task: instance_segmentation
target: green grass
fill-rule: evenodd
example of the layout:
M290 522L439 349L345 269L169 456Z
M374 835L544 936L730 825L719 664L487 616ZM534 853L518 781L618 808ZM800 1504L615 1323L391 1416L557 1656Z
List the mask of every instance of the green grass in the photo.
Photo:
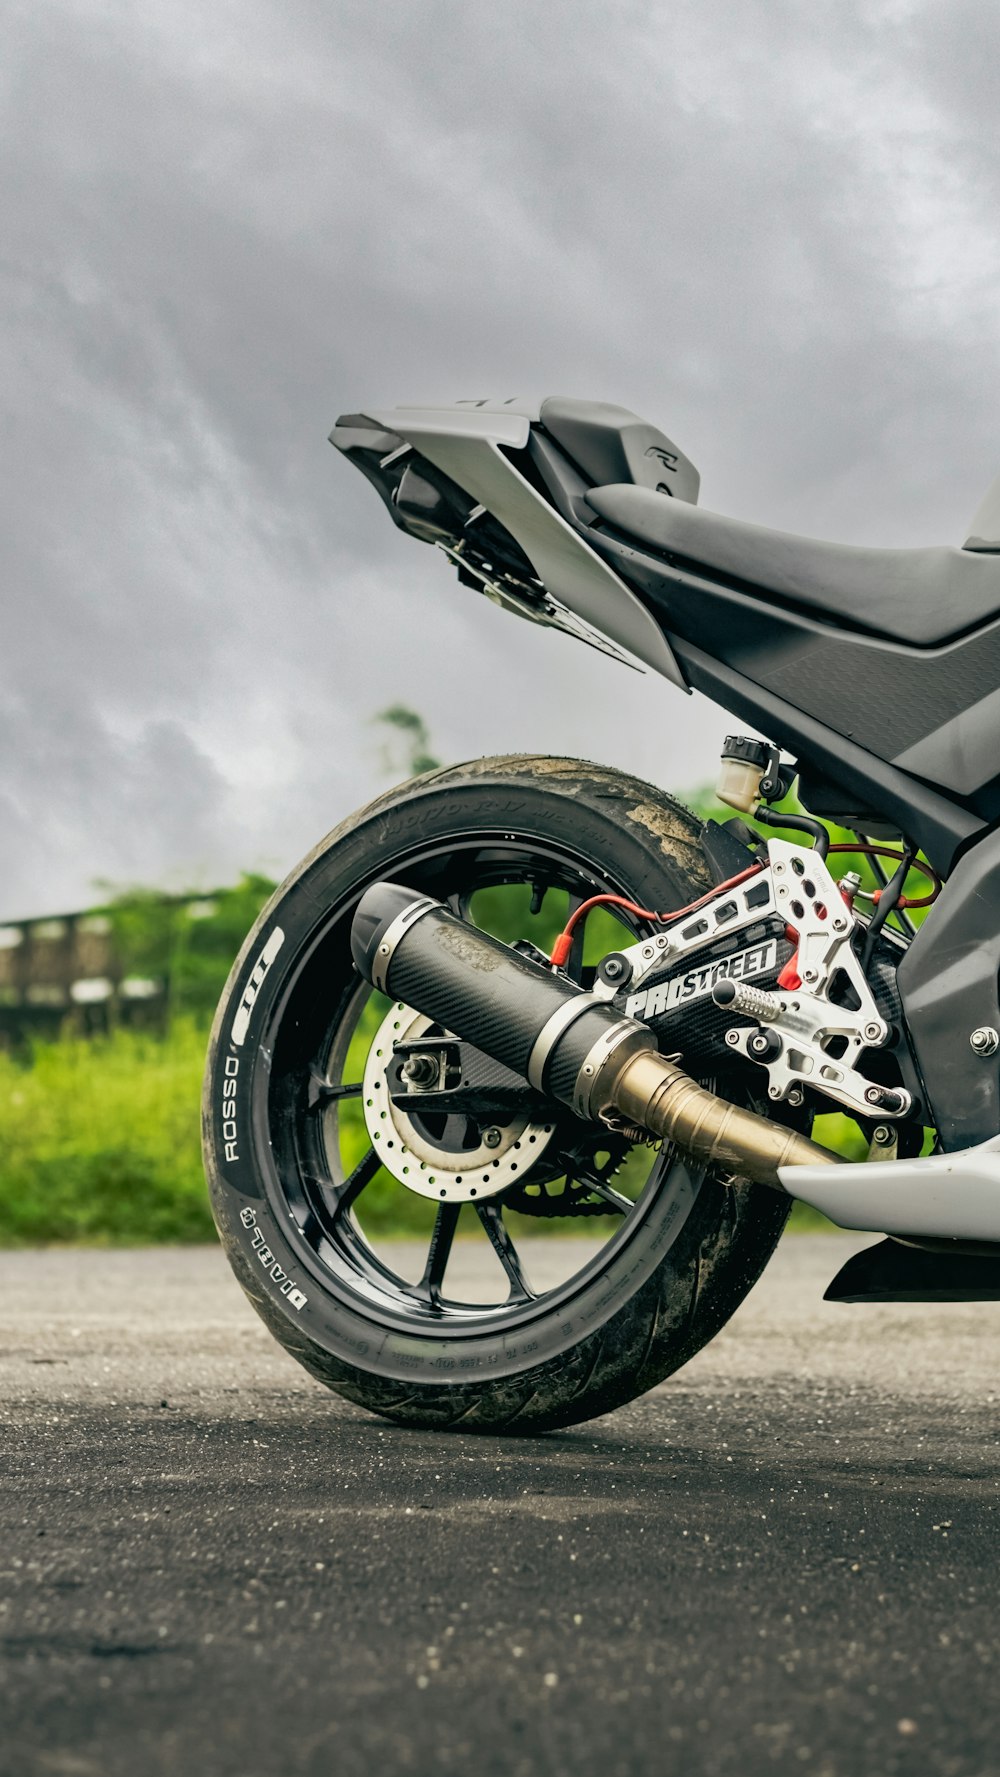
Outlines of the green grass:
M165 1040L122 1030L104 1040L70 1040L38 1045L27 1064L0 1054L0 1244L8 1246L75 1241L103 1244L206 1240L214 1236L200 1159L199 1108L206 1039L202 1025L183 1020Z

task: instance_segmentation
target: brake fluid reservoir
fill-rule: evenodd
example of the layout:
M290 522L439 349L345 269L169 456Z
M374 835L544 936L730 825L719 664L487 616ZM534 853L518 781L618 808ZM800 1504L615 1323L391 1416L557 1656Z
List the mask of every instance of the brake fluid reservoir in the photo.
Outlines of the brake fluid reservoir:
M761 799L761 783L768 763L768 749L758 741L742 736L728 736L725 740L716 792L718 800L742 813L749 813Z

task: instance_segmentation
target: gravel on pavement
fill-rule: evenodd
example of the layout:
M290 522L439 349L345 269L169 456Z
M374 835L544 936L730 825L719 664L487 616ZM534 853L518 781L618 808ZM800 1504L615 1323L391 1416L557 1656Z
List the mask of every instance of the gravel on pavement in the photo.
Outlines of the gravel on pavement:
M450 1772L628 1777L644 1772L995 1777L1000 1768L998 1669L998 1305L845 1307L821 1302L823 1287L860 1240L845 1235L787 1236L762 1281L721 1336L676 1377L613 1416L538 1440L400 1432L326 1393L278 1348L247 1305L217 1248L0 1253L0 1769L6 1777L135 1777Z

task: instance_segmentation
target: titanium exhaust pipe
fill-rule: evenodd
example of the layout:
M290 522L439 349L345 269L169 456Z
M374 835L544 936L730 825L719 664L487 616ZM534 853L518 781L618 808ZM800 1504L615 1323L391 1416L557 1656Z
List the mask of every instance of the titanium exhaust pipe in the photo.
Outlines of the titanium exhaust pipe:
M721 1165L736 1175L783 1190L778 1174L782 1166L837 1164L837 1157L801 1134L723 1100L699 1085L653 1047L646 1027L454 915L442 903L395 883L377 883L367 890L356 909L351 936L353 959L360 974L379 990L434 1019L448 1031L525 1077L529 1083L589 1120L611 1111L703 1162Z
M648 1047L626 1059L615 1076L607 1079L601 1089L610 1094L610 1103L619 1114L698 1159L720 1165L736 1175L785 1191L778 1172L782 1166L838 1164L838 1156L796 1131L730 1103L697 1084L676 1065Z

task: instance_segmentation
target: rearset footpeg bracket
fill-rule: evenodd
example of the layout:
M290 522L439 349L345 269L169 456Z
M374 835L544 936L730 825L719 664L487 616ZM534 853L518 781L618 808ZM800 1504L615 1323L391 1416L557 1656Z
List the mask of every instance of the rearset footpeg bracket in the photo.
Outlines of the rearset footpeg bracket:
M680 964L724 935L734 934L776 914L796 936L799 987L773 994L732 979L718 982L712 992L716 1002L757 1023L758 1030L735 1026L726 1035L727 1047L768 1072L768 1097L774 1102L800 1102L805 1087L813 1088L862 1118L899 1119L912 1110L912 1095L901 1087L879 1085L860 1073L855 1065L865 1050L882 1048L892 1034L876 1003L851 941L859 923L818 851L773 837L768 842L768 862L760 873L721 893L690 917L620 952L621 959L633 972L628 988L637 1001L643 978L667 964ZM592 991L601 997L614 998L616 983L598 978ZM830 998L833 989L858 1003L849 1007ZM632 997L625 1003L628 1016L635 1010Z

